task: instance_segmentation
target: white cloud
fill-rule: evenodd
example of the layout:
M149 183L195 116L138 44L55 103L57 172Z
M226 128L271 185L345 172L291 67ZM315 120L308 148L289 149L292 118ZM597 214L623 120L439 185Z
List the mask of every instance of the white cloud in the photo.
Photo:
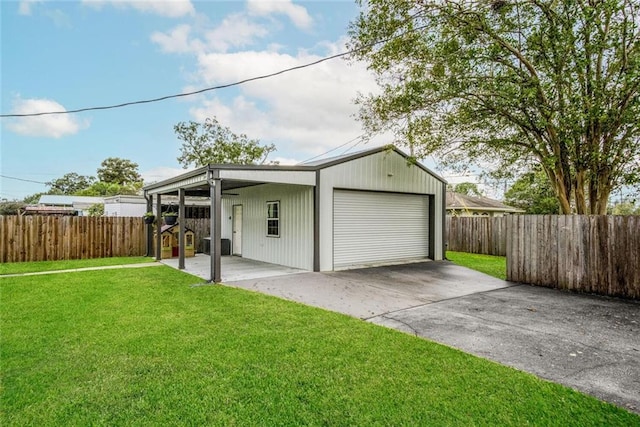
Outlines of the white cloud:
M18 14L28 16L32 14L32 7L35 3L39 3L42 1L40 0L21 0L18 5Z
M83 3L99 9L106 4L110 4L120 8L132 8L141 12L155 14L167 17L176 18L188 15L194 15L195 9L190 0L83 0Z
M254 42L256 38L263 37L269 32L262 26L256 23L250 22L247 17L241 14L234 14L225 18L221 24L216 28L206 33L206 37L209 45L213 51L221 52L225 52L231 47L241 47L250 45Z
M18 134L29 136L59 138L77 133L82 129L88 127L89 123L85 121L68 114L57 114L53 115L49 115L29 117L24 117L9 119L7 125L8 129ZM56 101L45 99L26 99L16 98L13 103L12 114L27 114L54 111L67 111L64 107Z
M313 21L311 17L303 6L293 4L290 0L248 0L247 7L250 13L259 16L266 16L274 14L284 14L289 18L296 27L303 29L307 29L311 28Z
M274 143L279 150L273 155L289 158L300 156L303 160L354 140L331 154L340 154L357 144L362 133L361 124L354 119L358 107L353 102L359 91L366 94L379 91L373 76L363 64L350 65L342 59L334 59L322 63L276 76L244 84L229 91L210 92L188 100L195 105L189 112L197 122L213 116L237 133L244 133L266 144ZM181 25L165 33L154 33L151 39L167 52L194 54L197 62L189 77L189 88L200 88L230 83L307 64L346 50L346 39L331 42L325 40L308 50L300 50L296 53L286 52L282 46L273 42L260 50L249 50L256 42L268 35L268 24L256 19L274 14L285 14L299 26L310 26L312 22L305 9L287 2L259 2L249 1L245 12L228 15L212 29L209 21L195 19L192 26ZM370 141L369 146L361 142L356 148L365 148L391 142L390 135Z
M243 47L253 44L257 38L266 36L268 32L262 25L252 22L244 14L233 14L226 17L217 27L207 30L199 30L185 24L177 26L167 33L155 32L151 34L151 41L159 45L165 53L194 53L217 52L225 52L232 48ZM202 39L192 36L194 32L202 34Z
M213 115L236 132L242 132L265 143L273 142L280 149L319 154L359 136L362 132L360 124L353 116L358 111L353 101L359 91L366 93L378 91L374 79L363 64L348 65L345 60L335 59L320 64L240 86L240 95L225 103L220 97L209 98L189 111L199 121ZM301 52L296 55L265 51L246 51L226 54L222 53L202 54L198 59L200 79L207 85L228 83L312 62L321 56ZM336 43L330 50L343 49L342 43Z
M197 39L189 39L191 28L190 26L185 24L176 27L168 33L156 32L152 33L151 38L152 41L160 46L163 51L167 53L178 53L201 52L204 48L204 43Z

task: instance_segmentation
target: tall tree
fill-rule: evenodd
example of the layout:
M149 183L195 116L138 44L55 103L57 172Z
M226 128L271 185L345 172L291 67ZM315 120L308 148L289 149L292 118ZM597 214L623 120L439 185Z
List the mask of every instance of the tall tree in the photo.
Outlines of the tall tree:
M108 183L101 181L99 181L94 183L89 187L75 194L77 195L84 196L104 196L125 195L123 194L133 195L137 194L142 186L142 182L129 185L122 185L115 183Z
M199 168L210 163L219 164L261 164L265 162L269 154L277 149L273 144L263 146L259 145L259 140L251 140L244 134L237 135L228 128L223 126L214 118L207 118L204 123L192 122L180 122L173 127L178 139L182 141L181 153L177 160L185 169L192 165Z
M368 132L394 130L398 139L413 147L418 157L437 153L452 162L491 161L497 169L538 161L550 180L562 212L605 214L610 193L619 186L637 184L640 180L640 11L637 0L497 0L482 2L459 0L359 0L364 9L350 28L352 58L367 61L382 90L379 95L359 96L360 118Z
M69 195L75 194L84 189L88 188L95 181L95 177L80 175L74 172L64 174L61 178L58 178L46 183L49 187L48 194Z
M611 207L610 205L609 209L610 213L614 215L640 215L640 206L638 206L632 201L622 201L614 203Z
M100 168L97 169L97 174L99 181L109 184L116 184L122 186L142 186L143 180L138 171L138 164L126 159L110 157L102 161Z
M477 184L470 182L463 182L453 186L453 190L457 193L464 194L470 196L482 196L482 192L478 189Z
M38 203L40 198L43 194L48 194L43 192L39 192L27 196L23 199L23 203L28 205L29 204L36 204Z
M536 166L534 169L521 175L505 193L504 198L507 205L513 206L524 210L528 214L558 214L560 211L560 207L548 177L544 172L541 167Z

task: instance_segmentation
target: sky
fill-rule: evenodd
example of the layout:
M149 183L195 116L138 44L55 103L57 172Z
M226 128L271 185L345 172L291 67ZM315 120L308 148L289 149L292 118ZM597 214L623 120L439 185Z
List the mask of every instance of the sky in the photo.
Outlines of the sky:
M1 39L1 112L5 114L63 111L148 99L231 83L293 67L346 51L348 25L360 12L355 0L309 1L274 0L220 1L160 0L10 1L0 1ZM357 151L391 142L390 136L382 136L364 144L362 126L354 117L358 107L352 102L359 93L368 94L378 90L373 76L364 65L340 58L270 78L189 97L108 110L27 118L4 118L0 120L1 156L0 199L15 200L48 189L43 183L72 172L93 177L104 158L119 157L135 162L147 184L185 172L177 160L181 145L172 128L176 123L193 120L201 123L208 117L216 117L221 124L264 144L274 144L277 149L268 159L290 164Z

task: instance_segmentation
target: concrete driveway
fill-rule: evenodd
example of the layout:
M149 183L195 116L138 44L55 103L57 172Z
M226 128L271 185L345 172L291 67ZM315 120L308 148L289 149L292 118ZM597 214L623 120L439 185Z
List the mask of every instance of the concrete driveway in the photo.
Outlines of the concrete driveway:
M289 276L270 277L247 280L224 282L230 285L260 292L345 314L363 319L367 319L387 313L466 295L508 287L510 283L484 275L479 278L477 272L446 262L421 262L417 263L334 272L318 273L307 272Z
M342 313L436 341L582 391L640 414L640 303L609 298L569 293L555 290L505 282L446 261L419 263L326 273L303 273L294 275L238 281L229 284Z

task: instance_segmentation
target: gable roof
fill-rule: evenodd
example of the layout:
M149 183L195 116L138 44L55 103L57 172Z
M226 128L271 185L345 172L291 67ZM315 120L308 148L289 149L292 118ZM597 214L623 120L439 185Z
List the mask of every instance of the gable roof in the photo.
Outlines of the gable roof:
M261 181L260 172L313 172L368 156L383 152L394 152L406 159L408 164L412 164L421 169L442 183L447 184L446 180L425 166L418 162L412 163L409 159L408 155L393 145L386 145L348 154L296 165L247 165L225 164L210 164L178 176L162 181L147 185L143 189L145 193L165 187L171 186L173 188L176 186L191 180L195 180L199 182L206 182L205 178L209 171L249 171L256 174L255 181Z
M104 203L104 197L81 196L69 195L52 195L46 194L41 196L38 203L42 205L70 206L80 203L93 204Z
M446 209L462 209L481 210L492 211L515 212L524 212L523 210L506 205L499 201L485 197L475 196L471 196L459 193L448 191L446 194Z
M443 183L447 183L446 180L419 162L418 161L410 162L410 156L393 145L386 145L352 153L336 156L311 162L302 163L305 165L311 166L317 169L322 169L354 160L364 157L382 152L394 152L406 159L408 163L417 166Z

